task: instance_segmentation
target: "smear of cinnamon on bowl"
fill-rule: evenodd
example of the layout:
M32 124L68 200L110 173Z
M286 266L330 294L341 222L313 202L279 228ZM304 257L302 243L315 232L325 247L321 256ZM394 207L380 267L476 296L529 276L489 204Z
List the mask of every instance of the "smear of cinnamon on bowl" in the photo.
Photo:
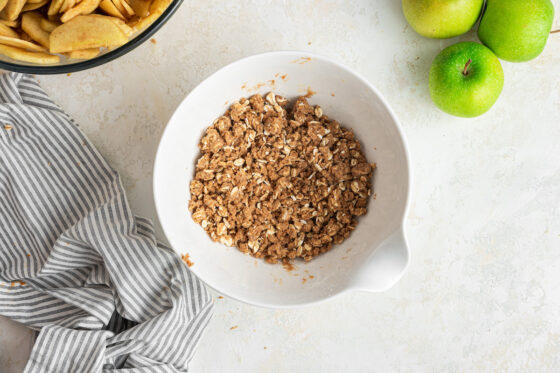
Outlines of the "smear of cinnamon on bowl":
M311 61L312 59L309 57L301 57L297 59L292 61L291 63L300 64L302 65Z
M254 92L259 90L263 87L267 86L271 87L272 90L274 90L276 85L276 80L272 79L265 82L259 82L252 86L248 86L248 84L246 81L240 88L249 92Z
M190 257L188 253L181 256L182 260L186 263L188 267L192 267L194 264L190 259Z
M232 330L237 329L238 328L237 324L236 326L233 326L229 329Z

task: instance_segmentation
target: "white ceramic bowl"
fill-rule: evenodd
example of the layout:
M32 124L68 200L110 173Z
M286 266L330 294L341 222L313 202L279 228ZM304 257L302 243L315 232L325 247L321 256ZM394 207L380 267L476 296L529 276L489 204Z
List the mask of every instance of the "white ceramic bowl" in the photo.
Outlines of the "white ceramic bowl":
M156 157L154 173L154 195L158 216L169 243L180 254L188 253L194 264L191 269L197 276L212 288L235 299L256 305L275 308L301 306L325 300L349 290L383 291L395 284L406 269L409 257L403 224L408 205L411 177L407 149L399 123L389 106L377 90L362 77L343 66L326 58L302 52L271 52L242 59L223 68L205 80L184 99L170 120L162 137ZM199 155L197 145L204 130L234 102L243 97L273 91L290 99L310 91L316 92L309 100L311 104L319 104L328 116L353 129L361 142L368 160L377 164L373 184L375 197L370 201L367 214L360 219L357 228L346 241L308 263L295 262L295 270L288 272L280 265L271 265L211 240L200 226L193 222L188 210L189 184L193 176L195 162Z

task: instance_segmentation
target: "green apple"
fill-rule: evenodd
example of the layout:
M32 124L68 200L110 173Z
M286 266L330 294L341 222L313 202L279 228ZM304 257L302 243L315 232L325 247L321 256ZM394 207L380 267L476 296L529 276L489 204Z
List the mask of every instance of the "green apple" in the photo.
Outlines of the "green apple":
M550 0L488 0L485 12L481 20L478 32L479 39L495 53L499 58L513 62L521 62L530 60L538 56L544 49L551 29L554 16L554 9Z
M481 12L485 0L402 0L402 6L405 17L413 29L422 36L433 38L449 38L461 35L469 31L475 24Z
M453 115L463 117L475 117L487 112L497 100L502 90L504 82L503 70L499 60L490 49L478 43L472 42L461 42L448 47L439 53L434 60L430 69L429 82L430 94L435 104L442 110Z

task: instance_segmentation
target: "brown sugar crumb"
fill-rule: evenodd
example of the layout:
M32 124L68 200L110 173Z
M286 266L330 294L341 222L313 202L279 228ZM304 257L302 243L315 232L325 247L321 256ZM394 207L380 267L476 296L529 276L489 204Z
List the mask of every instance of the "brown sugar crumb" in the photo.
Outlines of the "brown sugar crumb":
M312 90L309 86L307 89L306 95L305 93L304 97L306 98L310 98L316 94L317 92Z
M288 80L287 79L287 75L285 74L283 75L281 75L281 79L284 81Z
M188 267L192 267L194 264L190 259L190 257L188 253L181 256L182 260L186 263Z
M4 128L6 131L10 131L13 127L9 124L4 124Z
M150 40L152 44L157 44L157 40L155 38L151 38L151 40Z
M267 348L267 346L264 346L265 351Z
M13 287L17 285L24 286L26 285L26 283L22 281L18 280L16 281L11 282L11 287Z
M232 326L230 329L230 330L234 330L238 328L237 324L236 326Z
M29 257L32 255L29 253L27 253L26 256Z
M283 260L282 265L285 270L289 272L295 269L295 268L291 262L287 260Z
M309 279L313 279L316 277L313 275L309 275Z
M68 73L66 74L68 77L72 75L72 73Z
M305 284L307 282L307 278L302 278L302 284Z
M334 97L335 97L335 93L331 93L331 96Z
M225 297L221 296L218 296L218 299L223 299Z
M199 144L201 155L197 162L194 178L190 185L189 209L195 222L201 225L213 240L229 246L235 246L241 251L271 263L288 263L297 258L307 261L343 242L356 227L359 217L366 213L371 193L373 168L365 157L353 132L325 115L321 107L310 105L305 97L300 97L290 104L286 98L270 93L265 96L255 95L248 99L244 98L234 104L206 130Z

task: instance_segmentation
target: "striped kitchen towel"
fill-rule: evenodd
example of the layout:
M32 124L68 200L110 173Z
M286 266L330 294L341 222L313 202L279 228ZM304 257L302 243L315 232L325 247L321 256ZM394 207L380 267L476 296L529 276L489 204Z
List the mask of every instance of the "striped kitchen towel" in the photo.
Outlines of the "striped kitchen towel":
M32 76L10 73L0 77L0 314L40 331L25 372L94 372L122 370L129 372L169 372L186 371L202 332L211 318L213 306L212 299L203 285L172 250L156 241L152 223L148 220L134 216L130 210L119 176L107 163L70 118L52 102Z

